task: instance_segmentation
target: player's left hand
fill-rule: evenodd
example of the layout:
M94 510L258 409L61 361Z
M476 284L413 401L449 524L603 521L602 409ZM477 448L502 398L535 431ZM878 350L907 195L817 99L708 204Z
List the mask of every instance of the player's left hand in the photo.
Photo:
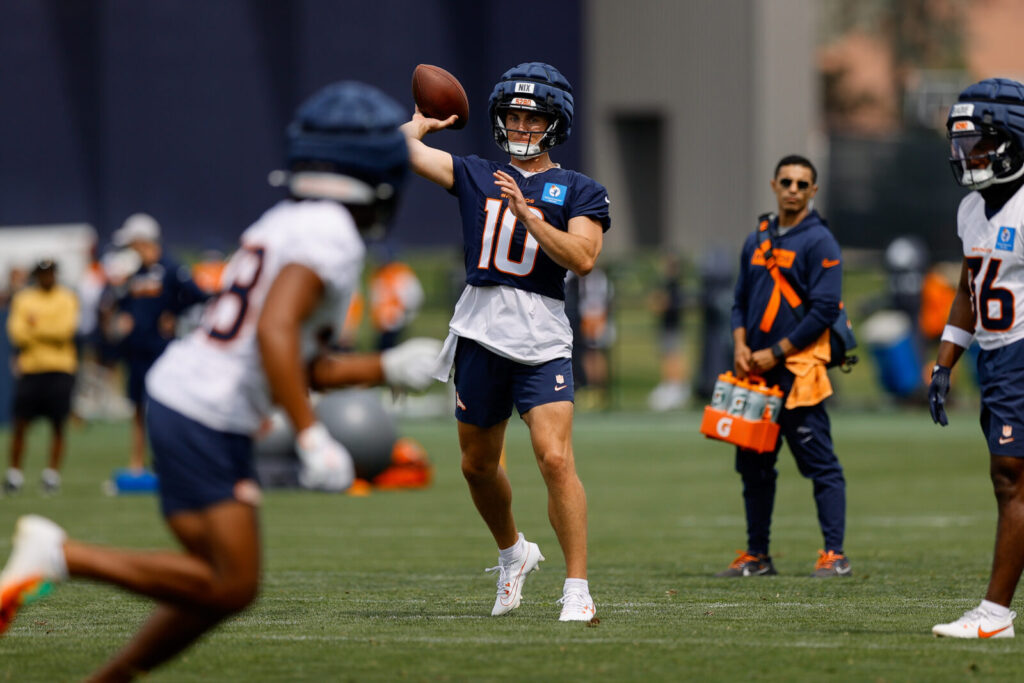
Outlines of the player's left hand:
M381 364L386 384L395 389L413 391L422 391L428 388L434 380L433 375L437 366L443 344L438 340L430 338L414 338L381 353Z
M930 413L934 423L944 426L948 426L948 419L945 410L945 403L950 387L950 368L936 364L933 369L928 393Z
M529 210L529 205L526 201L519 187L511 175L501 170L498 170L493 173L495 179L495 183L500 189L503 197L508 200L510 209L517 218L524 221L532 215Z

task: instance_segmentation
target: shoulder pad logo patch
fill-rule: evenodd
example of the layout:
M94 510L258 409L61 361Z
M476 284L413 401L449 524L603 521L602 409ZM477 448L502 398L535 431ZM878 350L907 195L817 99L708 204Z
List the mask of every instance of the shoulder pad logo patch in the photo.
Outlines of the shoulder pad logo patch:
M542 201L560 206L564 205L565 199L567 192L567 186L554 183L546 183L543 188Z
M1016 229L1013 227L1004 226L1000 227L998 237L994 249L1008 251L1014 251L1015 243L1015 235Z

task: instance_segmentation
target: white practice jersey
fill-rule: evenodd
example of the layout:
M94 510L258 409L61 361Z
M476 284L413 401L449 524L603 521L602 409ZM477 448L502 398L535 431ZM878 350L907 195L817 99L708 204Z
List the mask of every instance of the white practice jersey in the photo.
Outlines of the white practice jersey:
M572 354L572 331L565 313L565 305L563 301L532 292L502 285L482 287L467 285L455 306L455 311L449 325L449 334L444 344L434 378L447 383L454 361L458 337L469 338L496 354L527 365L537 365L559 358L570 358Z
M979 192L972 192L961 201L958 213L958 233L963 245L963 253L970 272L972 295L975 312L975 337L982 348L988 350L1005 346L1024 338L1024 219L1024 190L1020 190L990 219L985 214L984 200Z
M351 298L357 288L366 250L351 215L342 205L331 201L282 201L259 218L240 238L240 246L225 267L221 293L206 308L201 326L183 339L171 343L145 378L148 395L170 408L215 430L250 435L256 432L272 404L258 346L256 326L268 292L279 272L288 264L299 264L313 270L324 284L324 293L317 307L302 327L302 353L309 361L318 349L317 335L328 327L339 333Z

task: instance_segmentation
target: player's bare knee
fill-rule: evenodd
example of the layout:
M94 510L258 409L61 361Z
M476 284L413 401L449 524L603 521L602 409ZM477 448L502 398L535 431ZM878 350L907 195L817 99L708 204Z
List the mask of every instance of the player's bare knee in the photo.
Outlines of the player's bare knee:
M259 591L259 580L255 578L233 578L229 580L221 581L211 593L211 607L224 614L232 614L245 610L256 598Z
M999 463L993 463L990 469L990 475L995 496L998 502L1004 503L1024 496L1024 478L1021 468L1016 466L1005 466Z
M575 477L575 466L571 451L560 449L539 450L536 454L537 461L545 480L563 480Z
M471 483L478 481L486 480L494 477L497 471L499 464L499 460L493 460L467 456L463 454L461 465L462 472L465 479Z

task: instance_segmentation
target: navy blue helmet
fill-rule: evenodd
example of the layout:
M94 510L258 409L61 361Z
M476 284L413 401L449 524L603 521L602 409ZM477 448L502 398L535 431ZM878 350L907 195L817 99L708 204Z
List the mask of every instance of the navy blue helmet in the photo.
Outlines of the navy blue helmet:
M349 207L361 227L381 226L390 216L409 170L409 155L406 141L400 127L406 118L404 110L390 97L375 87L355 81L342 81L325 86L300 105L286 132L286 166L289 172L282 177L294 196L301 198L324 198L337 200Z
M993 184L1012 182L1024 175L1024 84L1008 79L994 78L980 81L966 88L951 109L947 121L947 130L951 146L950 164L956 181L962 186L975 190L983 189Z
M499 148L516 158L527 159L535 157L553 147L566 141L571 133L574 106L571 84L555 67L539 62L530 62L521 64L505 72L495 86L489 98L488 112L495 141ZM552 119L546 131L530 135L526 142L510 142L506 125L506 114L509 109L538 112Z

